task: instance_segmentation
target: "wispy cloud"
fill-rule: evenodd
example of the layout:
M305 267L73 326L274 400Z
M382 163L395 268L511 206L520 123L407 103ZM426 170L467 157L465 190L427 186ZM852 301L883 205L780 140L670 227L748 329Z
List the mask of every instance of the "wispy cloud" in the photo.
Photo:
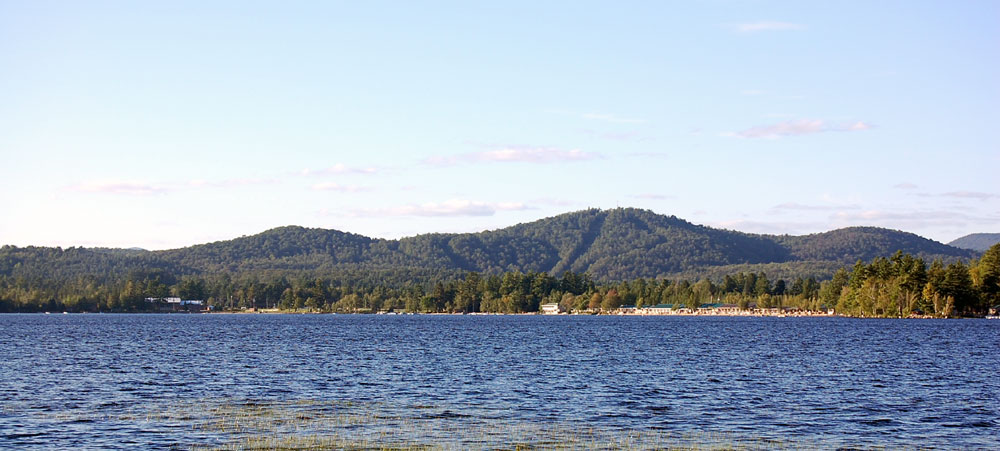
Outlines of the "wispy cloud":
M634 124L647 122L645 120L636 118L622 117L610 114L596 113L582 113L581 115L584 119L601 121L615 123L629 123Z
M776 124L755 127L736 133L736 136L744 138L775 138L785 136L790 136L817 133L824 131L824 124L822 120L805 120L787 121Z
M188 182L188 186L195 188L204 187L224 188L228 187L245 186L269 184L279 183L279 180L271 178L242 178L240 179L212 180L204 180L200 179L196 180L192 180Z
M266 184L279 183L279 180L270 178L244 178L238 179L204 180L200 179L170 183L160 183L144 181L90 181L68 186L69 191L89 193L99 193L119 195L138 196L160 195L179 191L196 190L206 188L230 188Z
M892 186L894 187L892 188L906 190L910 190L920 188L916 185L912 183L907 182L903 182Z
M963 191L957 191L953 192L949 192L941 194L941 196L946 197L965 199L970 199L987 200L996 198L1000 198L1000 195L996 194L983 192Z
M584 161L602 158L602 154L581 151L577 149L567 150L543 147L509 147L500 149L449 156L442 156L427 158L422 162L436 166L450 166L465 163L519 162L526 163L535 163L539 164Z
M836 132L859 131L866 130L872 128L870 124L859 121L847 124L829 124L823 120L813 119L799 119L801 120L786 121L775 124L753 127L749 129L733 133L727 133L723 135L752 139L754 138L775 139L790 136L796 136L827 132Z
M909 194L911 195L923 198L946 197L946 198L959 199L988 200L1000 198L1000 194L984 192L970 191L954 191L950 192L940 193L918 192Z
M641 194L634 195L630 197L641 199L654 200L663 200L676 199L676 196L672 195L661 194L655 193L643 193Z
M573 116L588 120L598 121L623 124L637 124L646 123L647 120L640 118L619 116L618 115L600 112L583 112L557 109L547 110L550 113Z
M533 204L538 205L552 206L559 207L566 207L578 204L577 202L563 199L551 198L539 198L529 201Z
M779 213L785 211L831 211L854 210L859 209L861 206L853 205L811 205L792 202L788 202L773 206L770 210L773 212Z
M725 220L705 224L712 227L721 228L749 233L770 234L790 234L795 235L817 231L824 230L828 227L828 224L821 222L768 222L745 220Z
M856 226L874 226L907 231L920 234L930 231L939 231L945 229L963 230L976 229L994 225L1000 221L1000 215L984 215L963 213L955 210L902 210L872 209L864 210L856 209L852 211L836 211L824 216L824 220L817 218L804 221L776 221L772 222L748 220L727 220L710 222L706 225L753 233L780 234L797 234L823 232L843 227Z
M342 163L338 163L327 168L317 169L303 169L299 174L306 176L336 175L353 174L373 174L378 172L377 168L373 167L358 167L348 166Z
M759 21L761 22L744 23L735 25L734 29L739 32L744 33L751 33L767 31L798 31L807 29L805 25L795 23L774 21Z
M602 132L590 129L586 129L581 132L589 136L612 141L629 142L637 142L648 141L651 139L636 132Z
M994 225L1000 221L1000 216L995 214L991 215L970 214L954 210L895 210L874 209L855 212L838 212L830 217L831 221L839 226L852 225L873 225L910 231L933 228L952 227L967 228L971 226Z
M640 158L666 159L670 158L670 154L663 152L632 152L623 155L627 157Z
M511 211L534 209L522 203L490 203L455 199L437 203L425 203L417 205L408 205L396 207L368 209L359 209L351 211L348 215L359 217L397 217L401 216L432 217L465 217L492 216L499 211Z
M69 186L68 190L79 192L112 194L119 195L131 195L144 196L165 194L173 189L165 186L145 182L129 181L96 181L94 182L86 182Z
M311 186L311 189L319 191L327 191L350 192L359 192L370 191L369 187L353 185L343 185L333 182L325 182L323 183L318 183Z

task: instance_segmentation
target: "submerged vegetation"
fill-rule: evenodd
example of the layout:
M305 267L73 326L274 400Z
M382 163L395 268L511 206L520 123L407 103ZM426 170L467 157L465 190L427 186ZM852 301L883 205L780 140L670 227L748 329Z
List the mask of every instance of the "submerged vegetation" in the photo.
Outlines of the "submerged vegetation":
M209 450L279 449L294 450L317 449L392 450L495 449L662 450L812 449L817 445L762 437L740 436L733 433L701 431L682 424L675 430L660 428L633 429L590 425L582 421L557 420L537 421L511 417L503 412L443 405L395 405L383 402L356 403L343 401L306 399L285 401L255 401L207 400L152 406L122 413L84 418L76 417L72 421L116 423L133 426L150 425L155 428L165 425L188 428L187 442L173 447Z
M859 261L851 269L841 268L828 280L820 281L812 277L771 280L765 273L741 272L714 279L635 279L617 282L598 282L586 273L566 271L557 277L545 272L465 273L430 273L413 278L390 272L345 271L341 272L266 271L222 272L210 275L179 275L160 269L133 269L125 273L88 274L71 278L0 275L0 312L66 311L143 312L157 309L147 298L175 297L203 300L215 310L277 309L283 311L372 313L376 312L521 313L538 312L541 304L559 304L563 311L596 313L613 311L624 305L647 306L666 304L685 306L693 310L706 303L729 303L741 308L793 308L812 311L834 309L841 314L860 316L904 317L916 314L946 317L983 315L1000 303L1000 245L995 245L978 259L945 263L935 259L929 266L922 258L898 252L890 258L878 257L867 263Z

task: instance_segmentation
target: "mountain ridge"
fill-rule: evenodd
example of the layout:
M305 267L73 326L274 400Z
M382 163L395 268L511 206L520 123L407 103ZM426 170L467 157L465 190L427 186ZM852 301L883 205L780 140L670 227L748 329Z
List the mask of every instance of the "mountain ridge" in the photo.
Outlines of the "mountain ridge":
M992 246L1000 242L1000 233L974 233L958 238L946 244L955 247L983 252L984 252Z
M431 233L391 240L328 229L283 225L254 235L161 251L113 250L92 251L97 256L89 257L85 248L72 248L71 254L39 251L36 259L26 250L0 252L0 275L13 275L16 263L33 267L40 274L86 272L82 260L90 259L94 271L114 272L131 268L165 271L178 274L235 273L259 271L397 271L421 273L443 271L456 274L464 272L497 273L515 271L557 274L567 271L590 274L597 280L673 277L682 274L714 274L721 268L772 268L794 274L827 278L834 268L902 251L927 259L957 260L975 258L976 252L952 247L908 232L872 227L850 227L801 236L754 234L694 224L683 219L633 207L606 210L592 209L571 212L497 229L471 233Z

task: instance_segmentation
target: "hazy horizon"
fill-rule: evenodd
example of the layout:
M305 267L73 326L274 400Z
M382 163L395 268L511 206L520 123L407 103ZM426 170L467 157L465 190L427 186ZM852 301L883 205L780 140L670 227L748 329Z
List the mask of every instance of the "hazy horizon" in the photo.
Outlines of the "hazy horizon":
M292 224L391 239L421 234L492 230L587 208L636 207L707 226L751 233L803 235L852 226L873 226L901 230L945 243L968 234L1000 232L1000 129L1000 3L985 1L954 3L895 1L822 4L795 2L505 2L498 4L391 2L364 3L122 2L0 2L0 154L6 170L0 181L0 244L165 249L230 239Z

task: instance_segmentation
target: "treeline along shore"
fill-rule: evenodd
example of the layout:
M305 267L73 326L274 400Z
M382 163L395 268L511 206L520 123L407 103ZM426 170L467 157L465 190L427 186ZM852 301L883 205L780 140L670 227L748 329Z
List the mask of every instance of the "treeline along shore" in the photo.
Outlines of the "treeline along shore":
M840 315L874 317L949 317L994 315L1000 304L1000 243L987 250L980 258L946 264L937 259L928 264L921 258L899 252L889 258L881 257L837 270L829 279L821 281L811 277L771 280L764 272L740 272L717 279L635 279L612 282L597 282L586 273L566 271L557 276L545 272L465 273L418 274L377 270L316 273L301 271L257 271L177 276L162 269L131 269L126 273L87 274L68 278L46 277L0 276L0 312L163 312L167 298L177 304L172 310L323 312L354 313L402 312L439 313L529 313L541 311L543 306L567 313L635 313L666 312L702 312L722 306L734 314L791 310L807 312L835 312Z

